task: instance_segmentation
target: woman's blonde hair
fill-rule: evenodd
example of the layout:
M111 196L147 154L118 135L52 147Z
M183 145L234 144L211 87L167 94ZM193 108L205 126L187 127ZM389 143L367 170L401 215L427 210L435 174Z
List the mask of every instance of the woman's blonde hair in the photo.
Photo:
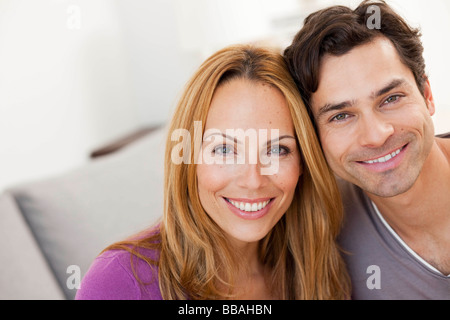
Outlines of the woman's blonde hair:
M293 202L285 214L266 237L260 241L259 252L260 260L270 272L269 284L274 294L282 299L349 299L350 285L348 275L335 240L340 228L342 216L342 206L335 179L325 160L307 111L281 55L272 50L245 45L235 45L218 51L203 63L187 84L171 121L166 145L164 195L164 213L158 232L138 240L129 240L114 244L106 249L124 249L145 260L151 265L158 267L160 289L164 299L220 299L233 298L233 277L241 266L223 231L204 211L199 198L197 186L196 164L197 154L193 151L189 160L177 165L171 158L171 152L178 142L171 139L171 132L178 129L187 129L192 137L199 133L194 131L194 120L202 123L202 136L212 98L216 89L225 82L238 78L268 84L280 90L287 102L294 126L301 153L303 172L299 180ZM159 259L153 260L141 254L139 248L154 249L160 252ZM191 150L195 150L194 139L191 139Z

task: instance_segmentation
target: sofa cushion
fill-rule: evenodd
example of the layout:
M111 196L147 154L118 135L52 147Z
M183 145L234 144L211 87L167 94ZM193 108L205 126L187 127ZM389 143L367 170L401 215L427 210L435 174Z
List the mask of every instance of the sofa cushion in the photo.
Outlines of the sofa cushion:
M113 154L96 159L84 166L63 175L9 189L13 195L67 298L72 300L77 292L73 285L67 285L68 278L76 274L72 266L80 269L82 277L100 251L113 242L120 240L153 224L163 215L163 167L165 140L165 129L161 128L131 145Z
M24 220L12 196L8 193L5 193L0 196L0 242L2 245L0 252L0 300L13 299L60 299L64 298L63 292L57 282L55 277L34 238Z

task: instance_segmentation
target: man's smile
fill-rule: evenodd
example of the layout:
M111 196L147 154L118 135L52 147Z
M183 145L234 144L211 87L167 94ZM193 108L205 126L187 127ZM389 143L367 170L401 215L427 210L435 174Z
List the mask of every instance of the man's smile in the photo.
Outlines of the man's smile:
M391 152L386 155L369 160L362 161L358 161L358 162L368 164L380 163L384 163L389 161L392 159L393 159L399 155L400 153L407 145L404 145L403 147L396 149L397 150Z
M397 168L401 163L403 159L408 148L409 144L408 144L391 152L381 157L373 158L371 160L359 161L355 162L362 166L366 169L373 172L378 173L385 172Z

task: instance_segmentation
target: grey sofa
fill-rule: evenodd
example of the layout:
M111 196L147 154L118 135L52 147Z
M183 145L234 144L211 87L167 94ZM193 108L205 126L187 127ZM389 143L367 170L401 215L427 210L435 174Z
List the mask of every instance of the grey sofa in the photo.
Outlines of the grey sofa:
M163 208L163 167L165 136L165 129L161 127L152 133L143 137L114 153L94 159L84 166L58 176L9 188L0 195L0 295L0 299L73 299L76 293L77 285L98 253L110 243L120 240L153 224L161 217Z

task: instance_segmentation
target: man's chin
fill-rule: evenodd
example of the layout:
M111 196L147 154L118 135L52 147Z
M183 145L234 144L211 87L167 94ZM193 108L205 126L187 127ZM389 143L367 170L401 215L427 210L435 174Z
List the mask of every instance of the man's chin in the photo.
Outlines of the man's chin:
M390 198L402 195L409 191L413 187L415 180L411 181L401 180L403 179L396 179L398 180L395 182L364 183L357 183L358 186L364 191L370 195L382 198Z

